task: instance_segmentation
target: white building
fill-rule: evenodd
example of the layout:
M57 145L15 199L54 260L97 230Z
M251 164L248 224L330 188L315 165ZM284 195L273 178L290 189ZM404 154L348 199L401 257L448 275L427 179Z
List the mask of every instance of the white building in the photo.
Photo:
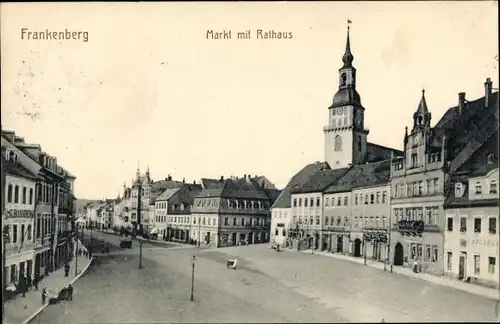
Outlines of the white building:
M34 221L35 195L36 183L38 178L21 164L18 160L16 155L10 155L4 163L4 167L2 172L5 172L5 186L6 190L3 191L5 202L5 209L2 221L4 230L8 231L8 235L9 239L5 247L6 258L4 271L8 282L18 281L24 276L29 274L33 279L34 263Z
M458 174L453 179L453 187L445 205L446 211L445 254L445 274L460 280L470 278L471 282L494 287L499 287L499 271L498 267L499 249L498 201L499 197L498 190L499 174L497 161L494 153L489 152L487 160L492 169L479 177L477 170L472 170L473 177L467 177L467 174ZM488 171L482 166L483 171Z
M292 229L292 208L272 208L271 231L271 243L275 243L280 245L282 247L288 247L291 242L287 240L288 236L288 232Z

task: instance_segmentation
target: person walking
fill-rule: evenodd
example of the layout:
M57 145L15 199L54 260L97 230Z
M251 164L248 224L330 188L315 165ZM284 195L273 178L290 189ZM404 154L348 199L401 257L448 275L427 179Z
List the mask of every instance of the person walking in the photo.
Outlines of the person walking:
M71 284L69 284L68 289L67 301L68 300L72 300L73 298L73 288Z
M22 276L19 283L20 289L22 293L22 296L23 298L26 297L27 285L26 277L24 276Z
M26 278L27 282L27 285L28 291L29 289L32 285L33 283L31 277L31 276L29 273Z
M42 305L45 305L47 296L46 288L43 288L41 298L42 296Z
M36 291L38 291L39 275L38 273L35 273L35 276L33 282L34 287Z

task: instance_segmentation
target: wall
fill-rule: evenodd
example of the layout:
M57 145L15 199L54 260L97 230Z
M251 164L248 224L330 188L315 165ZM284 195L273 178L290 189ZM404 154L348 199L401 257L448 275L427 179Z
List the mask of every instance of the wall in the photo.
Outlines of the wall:
M284 247L286 244L286 239L290 234L289 232L291 228L292 224L291 208L272 208L272 214L270 234L271 242L274 242Z

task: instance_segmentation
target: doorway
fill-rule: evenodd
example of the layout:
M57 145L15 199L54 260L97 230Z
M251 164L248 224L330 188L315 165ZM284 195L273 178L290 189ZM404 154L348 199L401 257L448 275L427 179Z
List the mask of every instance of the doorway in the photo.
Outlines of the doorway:
M354 242L354 257L360 257L361 255L361 241L358 237Z
M232 233L232 238L231 245L234 245L232 246L236 245L237 237L237 233Z
M404 258L404 250L402 245L399 241L398 243L396 243L394 251L394 259L393 264L396 266L403 266Z
M206 237L206 244L210 244L211 240L211 237L210 232L207 232Z
M465 252L461 252L461 253L459 257L458 277L458 279L462 279L465 278L466 274L466 263L467 255Z
M338 253L342 253L343 251L343 237L341 236L337 236L337 251Z
M253 244L254 242L254 233L252 232L251 231L248 235L248 240L249 244Z

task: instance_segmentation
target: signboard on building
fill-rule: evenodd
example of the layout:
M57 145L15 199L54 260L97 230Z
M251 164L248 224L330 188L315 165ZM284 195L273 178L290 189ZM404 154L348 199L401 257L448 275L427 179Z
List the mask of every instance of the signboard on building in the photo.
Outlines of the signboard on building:
M472 241L472 245L478 245L488 247L498 247L499 245L499 241L495 240L480 239L474 238Z
M10 209L12 210L6 210L5 213L5 218L25 218L30 219L28 218L33 218L34 214L32 210L14 210Z
M417 243L421 244L423 242L423 238L419 236L405 236L405 241L408 243Z

